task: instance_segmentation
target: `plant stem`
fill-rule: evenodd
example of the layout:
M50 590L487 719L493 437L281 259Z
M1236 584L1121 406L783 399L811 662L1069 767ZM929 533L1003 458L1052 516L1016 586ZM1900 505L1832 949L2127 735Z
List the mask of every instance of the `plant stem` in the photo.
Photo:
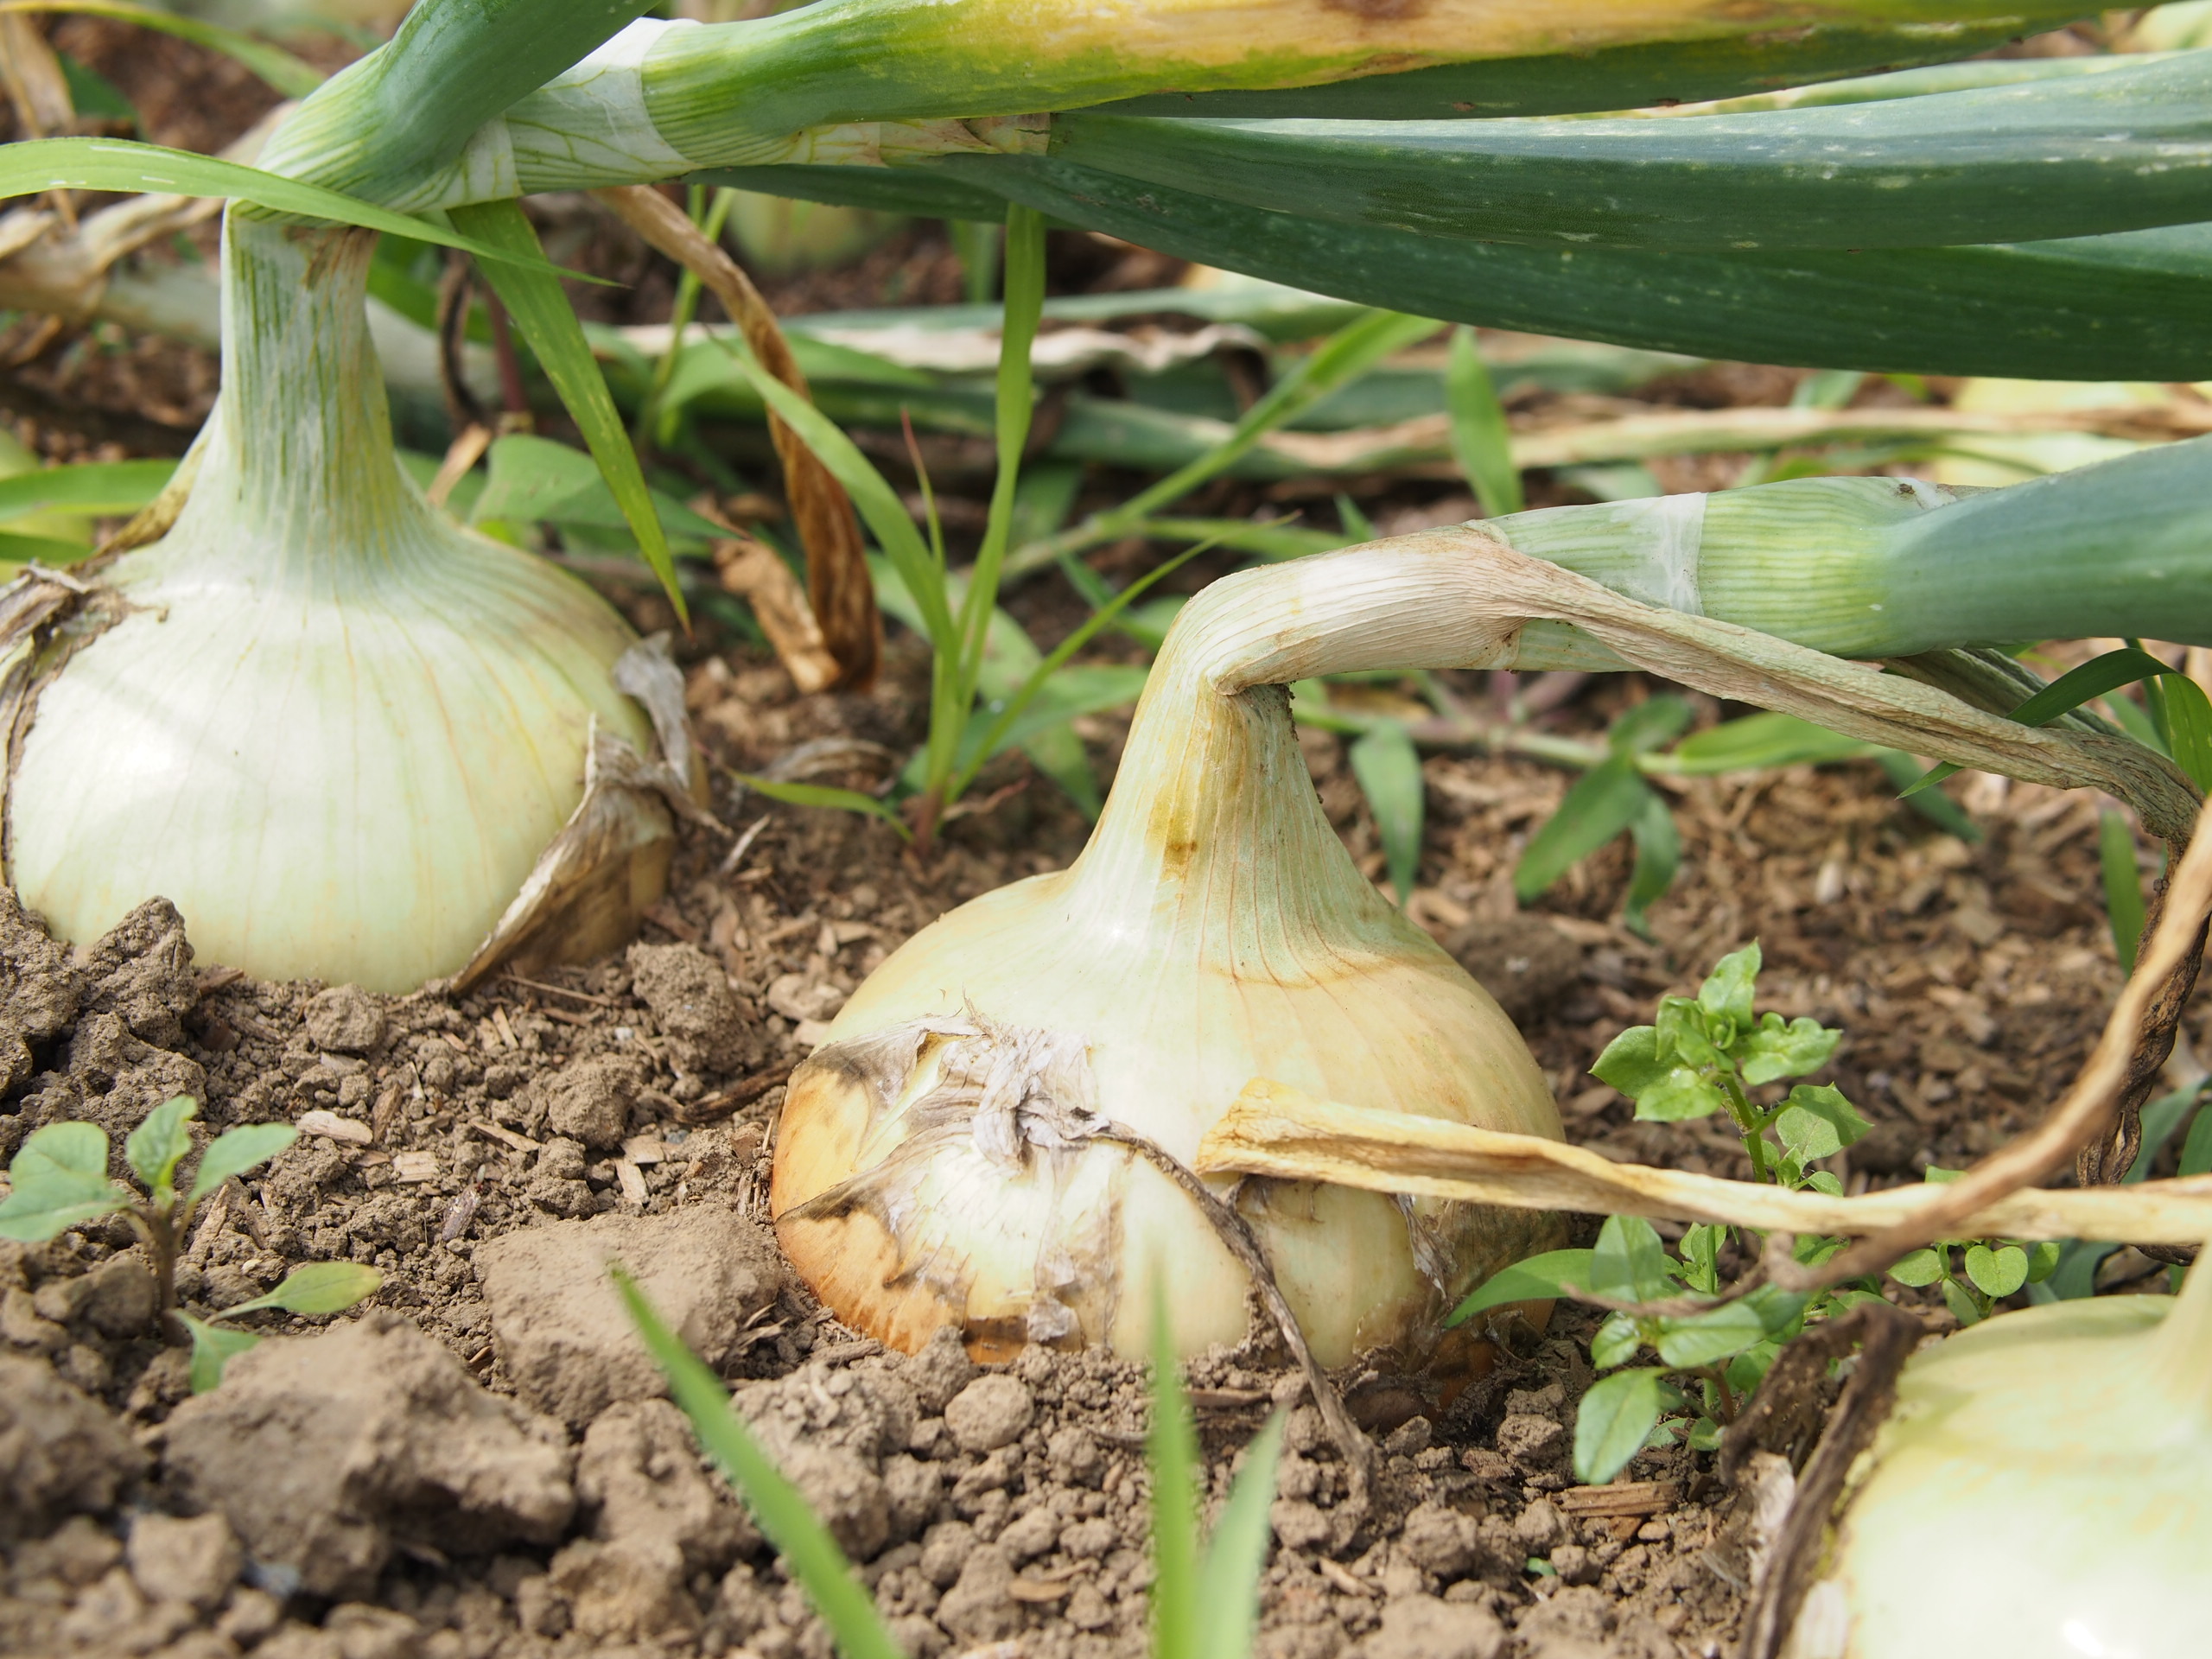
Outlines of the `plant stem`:
M677 288L671 309L668 345L655 365L652 383L640 404L632 428L638 442L654 442L663 401L683 349L685 334L695 317L702 284L696 272L686 266L680 269ZM690 187L689 214L709 240L718 244L735 198L735 191L726 188L715 191L709 207L703 185Z
M1734 1397L1727 1382L1725 1366L1717 1363L1702 1368L1702 1373L1714 1386L1719 1396L1719 1421L1725 1424L1732 1423L1738 1415L1738 1409Z
M1756 1181L1772 1182L1778 1180L1768 1165L1764 1136L1764 1122L1758 1109L1751 1103L1731 1071L1717 1079L1728 1101L1730 1112L1738 1124Z
M174 1335L174 1316L176 1311L175 1274L177 1230L182 1217L150 1203L133 1204L124 1212L145 1244L157 1287L157 1315L164 1327L165 1334Z

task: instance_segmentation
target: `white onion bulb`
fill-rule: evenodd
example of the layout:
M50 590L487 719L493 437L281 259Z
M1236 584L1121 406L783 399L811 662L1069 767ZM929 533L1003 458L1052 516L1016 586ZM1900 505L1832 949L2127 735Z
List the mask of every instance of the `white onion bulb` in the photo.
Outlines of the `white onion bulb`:
M1897 1406L1861 1466L1833 1543L1827 1574L1808 1595L1784 1651L1789 1659L1955 1659L1972 1654L2016 1659L2196 1659L2212 1643L2212 1274L2199 1265L2178 1297L2139 1295L2064 1301L2002 1314L1913 1357L1900 1377Z
M1015 883L957 909L910 940L861 987L791 1082L779 1135L772 1204L787 1254L845 1320L909 1351L944 1324L962 1328L975 1352L1001 1355L1032 1340L1146 1352L1151 1281L1162 1275L1176 1344L1185 1353L1245 1334L1247 1281L1191 1198L1123 1147L1089 1138L1100 1118L1135 1128L1188 1165L1203 1135L1255 1076L1333 1099L1558 1138L1560 1121L1542 1077L1510 1022L1461 968L1362 878L1319 808L1280 685L1337 668L1446 665L1477 659L1497 642L1451 605L1459 562L1446 550L1374 546L1223 580L1185 607L1154 669L1097 831L1071 869ZM1254 1179L1235 1192L1319 1358L1337 1364L1360 1350L1410 1338L1483 1274L1555 1242L1554 1217Z
M167 535L97 572L98 589L55 645L22 728L7 796L9 871L22 898L67 939L92 939L151 894L175 902L202 957L268 978L313 977L397 992L466 965L579 803L592 724L651 751L652 728L609 676L633 635L602 600L546 562L462 530L428 505L397 463L363 304L369 233L251 219L233 211L225 238L225 386L194 453L189 498Z

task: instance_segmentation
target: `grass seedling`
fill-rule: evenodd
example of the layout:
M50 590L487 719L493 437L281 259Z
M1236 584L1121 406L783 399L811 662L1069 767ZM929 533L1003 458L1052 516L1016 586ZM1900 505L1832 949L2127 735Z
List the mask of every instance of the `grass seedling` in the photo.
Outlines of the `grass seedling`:
M996 471L982 539L971 567L953 571L926 474L916 455L925 521L918 527L896 491L836 424L767 376L735 340L723 340L738 366L772 410L796 431L849 493L884 556L875 574L884 604L929 640L933 652L928 729L917 768L903 779L903 813L859 792L744 777L747 785L795 804L842 808L905 823L918 850L926 852L944 813L962 798L988 760L1010 742L1030 741L1045 724L1061 724L1083 708L1056 708L1048 692L1073 656L1161 580L1202 551L1267 525L1154 520L1150 515L1222 473L1270 430L1437 325L1390 313L1364 312L1284 376L1217 446L1128 501L1045 541L1014 549L1014 531L1021 516L1020 468L1035 401L1028 358L1044 304L1043 219L1018 207L1008 211L1005 239L1005 302L995 401ZM1114 594L1079 582L1093 614L1025 673L1007 674L993 642L1014 625L995 606L1001 578L1103 543L1152 531L1192 531L1198 543Z
M251 1124L227 1131L211 1142L197 1161L190 1185L179 1192L177 1167L192 1148L188 1125L198 1109L196 1100L179 1096L155 1109L125 1140L124 1160L139 1185L136 1187L108 1177L109 1137L98 1125L76 1121L48 1124L29 1136L10 1165L10 1195L0 1206L0 1236L29 1243L43 1243L73 1227L111 1215L123 1214L143 1243L156 1283L162 1314L176 1314L175 1270L180 1249L197 1206L228 1181L264 1163L298 1138L291 1124ZM192 1382L195 1393L215 1386L226 1359L256 1344L258 1338L215 1323L270 1307L304 1314L340 1312L373 1294L382 1282L377 1269L349 1262L321 1262L296 1268L275 1291L212 1315L208 1322L177 1315L193 1343Z
M1155 1559L1151 1604L1154 1659L1239 1659L1249 1653L1256 1624L1258 1575L1264 1560L1283 1421L1279 1413L1250 1444L1209 1543L1202 1541L1198 1508L1199 1459L1192 1413L1168 1341L1164 1303L1155 1295L1153 1422L1147 1440ZM671 1395L690 1420L702 1446L723 1471L792 1577L802 1585L843 1659L900 1659L901 1650L849 1562L799 1490L778 1471L730 1403L727 1387L664 1322L628 1274L616 1266L613 1279L649 1352L669 1380Z

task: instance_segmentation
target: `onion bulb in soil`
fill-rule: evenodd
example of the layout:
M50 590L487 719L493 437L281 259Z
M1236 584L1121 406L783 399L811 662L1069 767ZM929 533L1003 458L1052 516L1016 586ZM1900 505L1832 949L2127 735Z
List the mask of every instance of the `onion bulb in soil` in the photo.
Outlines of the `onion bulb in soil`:
M791 1082L778 1139L771 1202L785 1249L822 1299L848 1323L909 1351L951 1325L980 1357L1002 1356L1030 1341L1147 1352L1153 1285L1161 1284L1177 1348L1185 1354L1245 1336L1248 1280L1192 1195L1103 1126L1134 1130L1187 1166L1201 1137L1253 1077L1284 1082L1325 1098L1559 1138L1560 1118L1542 1077L1510 1021L1466 973L1361 876L1319 806L1281 687L1324 671L1471 662L1497 639L1455 616L1457 562L1448 551L1402 543L1372 546L1223 579L1185 607L1150 675L1105 812L1071 868L1014 883L958 908L908 941L857 990ZM1451 1300L1493 1269L1560 1242L1556 1218L1315 1185L1247 1179L1230 1192L1320 1362L1333 1365L1369 1347L1414 1344Z
M2207 1651L2212 1624L2212 1275L2199 1263L2177 1296L2127 1295L2059 1302L1999 1315L1913 1357L1901 1375L1896 1407L1863 1461L1832 1540L1824 1576L1809 1591L1783 1651L1787 1659L1956 1659L1973 1654L2024 1659L2190 1659Z
M231 212L224 245L224 381L216 409L181 472L190 495L162 538L97 567L74 613L18 647L10 681L14 754L5 802L8 871L21 897L67 939L92 939L149 895L168 896L185 916L200 956L269 978L312 977L397 992L464 968L582 799L593 729L651 752L652 728L610 676L633 636L601 599L541 559L462 530L429 505L399 467L363 308L372 233ZM617 884L648 890L665 874L665 814L657 839L647 824L613 869Z

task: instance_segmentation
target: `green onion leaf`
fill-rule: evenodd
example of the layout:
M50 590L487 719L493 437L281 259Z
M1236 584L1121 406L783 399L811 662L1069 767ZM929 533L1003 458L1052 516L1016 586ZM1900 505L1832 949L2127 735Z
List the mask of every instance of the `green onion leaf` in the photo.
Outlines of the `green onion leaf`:
M65 188L133 194L171 194L247 201L272 212L324 219L412 238L467 252L498 267L518 265L544 275L575 275L549 264L534 246L525 251L484 242L438 225L337 192L222 159L128 140L70 137L27 141L0 146L0 199Z

